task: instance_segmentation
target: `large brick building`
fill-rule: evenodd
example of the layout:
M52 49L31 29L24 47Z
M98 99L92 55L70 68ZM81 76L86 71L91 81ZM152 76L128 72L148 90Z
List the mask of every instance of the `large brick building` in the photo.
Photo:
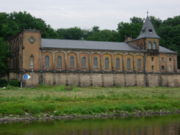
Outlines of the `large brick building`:
M25 30L17 35L9 41L13 57L10 61L10 70L11 68L10 78L21 78L22 74L27 73L31 74L32 78L24 83L26 85L36 85L41 83L48 84L78 85L85 86L108 86L117 85L130 86L134 85L145 86L156 86L160 85L173 86L177 86L180 82L180 76L177 75L177 53L159 45L160 38L157 34L148 16L147 17L140 33L136 39L129 39L125 42L105 42L95 41L73 40L49 39L41 38L41 33L36 30ZM168 81L167 76L172 79Z

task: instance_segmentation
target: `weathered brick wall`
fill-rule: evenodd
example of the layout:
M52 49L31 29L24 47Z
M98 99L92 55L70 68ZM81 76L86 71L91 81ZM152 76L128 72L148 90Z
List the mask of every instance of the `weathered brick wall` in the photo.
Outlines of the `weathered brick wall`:
M26 87L27 86L35 86L40 84L53 85L64 85L79 86L83 87L88 86L102 86L106 87L113 86L145 86L154 87L159 86L176 87L180 87L180 73L176 74L149 74L137 73L139 74L133 73L127 73L129 74L121 73L112 74L110 73L53 73L49 72L43 73L34 73L30 72L29 74L32 78L25 82ZM15 79L20 78L20 75L18 75L14 73L10 73L10 79Z

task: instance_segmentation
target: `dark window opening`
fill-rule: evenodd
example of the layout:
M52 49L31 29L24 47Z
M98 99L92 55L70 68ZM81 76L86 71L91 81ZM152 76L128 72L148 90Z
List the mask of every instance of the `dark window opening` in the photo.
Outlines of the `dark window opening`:
M154 66L152 66L152 71L154 71Z
M149 32L152 32L152 29L149 29Z
M164 70L166 68L163 66L161 66L161 69Z
M172 58L169 58L169 61L172 61Z
M151 60L154 61L154 57L151 57Z

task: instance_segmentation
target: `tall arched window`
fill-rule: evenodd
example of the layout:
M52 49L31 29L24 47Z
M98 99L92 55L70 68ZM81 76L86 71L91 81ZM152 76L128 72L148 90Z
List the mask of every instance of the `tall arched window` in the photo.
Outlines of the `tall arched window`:
M86 58L87 57L83 56L81 61L82 67L82 68L86 68Z
M105 59L105 66L104 64L105 68L105 69L109 69L109 58L107 56Z
M140 70L142 65L142 61L143 60L139 59L137 61L137 69Z
M34 56L32 55L30 56L29 65L32 70L34 67Z
M153 45L153 49L156 49L157 47L157 45L155 41L154 41Z
M57 59L57 68L62 68L62 56L58 56Z
M96 56L94 56L93 61L93 66L94 68L98 68L98 57Z
M74 56L70 56L70 68L74 68L75 67L75 63Z
M130 70L131 68L131 59L129 57L127 60L127 69Z
M45 68L49 68L49 65L50 61L49 60L49 56L45 56Z
M116 69L120 69L120 58L116 58Z
M148 43L148 49L152 49L152 44L150 40Z

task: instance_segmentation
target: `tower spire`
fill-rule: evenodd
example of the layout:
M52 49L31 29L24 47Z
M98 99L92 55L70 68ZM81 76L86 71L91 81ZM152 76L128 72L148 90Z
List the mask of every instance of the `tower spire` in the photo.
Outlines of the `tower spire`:
M147 9L147 18L149 15L149 11Z
M142 28L140 33L138 37L137 38L137 39L146 38L158 38L159 39L160 38L157 34L154 28L148 15L149 15L149 11L147 11L147 16Z

